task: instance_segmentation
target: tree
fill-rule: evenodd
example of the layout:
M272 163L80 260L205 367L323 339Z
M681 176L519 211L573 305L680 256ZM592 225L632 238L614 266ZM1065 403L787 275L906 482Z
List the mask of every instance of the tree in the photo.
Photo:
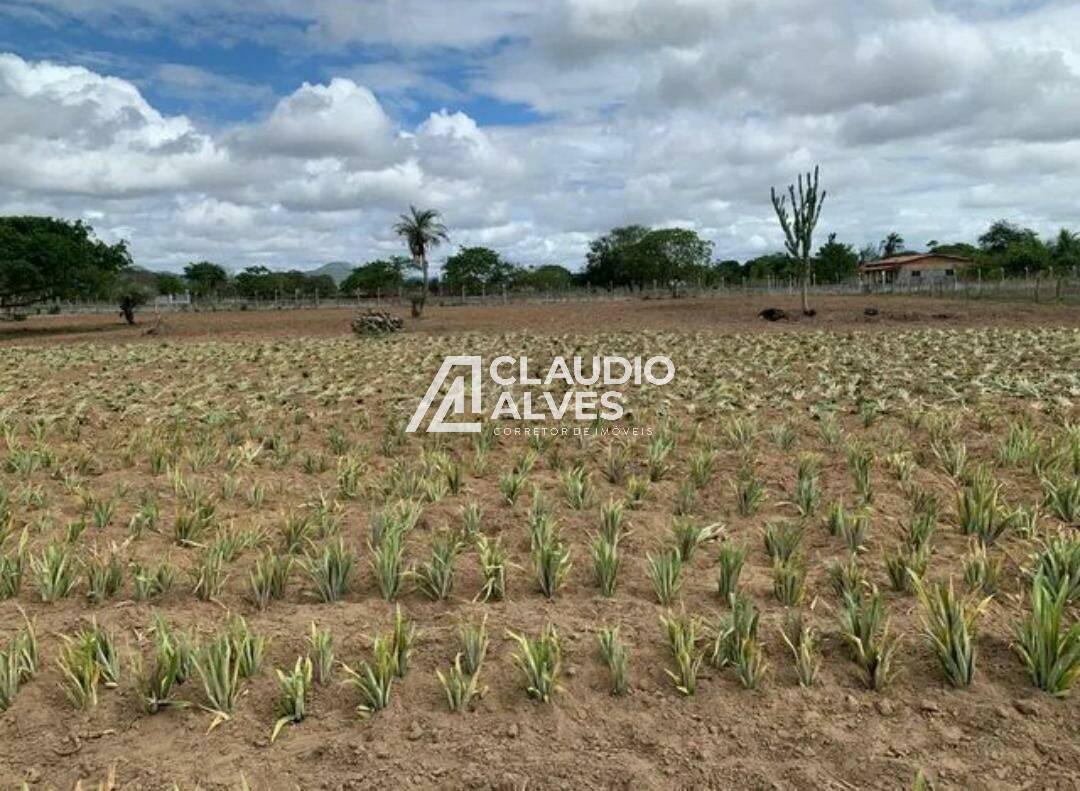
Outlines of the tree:
M815 165L814 172L806 174L805 188L802 173L798 178L798 193L795 185L789 185L788 196L778 196L775 189L771 189L772 204L785 236L785 244L788 254L797 262L801 281L802 312L806 315L812 315L809 307L808 290L812 264L811 252L813 231L818 221L826 193L823 189L819 193L819 169ZM786 203L790 196L790 213Z
M819 280L830 281L839 281L849 279L855 275L859 262L859 256L851 245L836 242L836 233L830 233L827 242L819 248L815 265Z
M1020 227L1006 220L998 220L993 222L987 231L978 238L979 245L984 252L992 254L1001 254L1011 245L1027 241L1037 240L1037 235L1034 230Z
M695 231L681 228L651 230L631 248L629 257L635 276L640 282L655 281L663 283L670 289L673 297L677 297L680 285L685 282L703 276L709 267L713 248L712 243L699 237Z
M220 291L228 282L228 274L224 268L217 264L207 261L189 263L184 269L184 276L193 295L200 298L207 297Z
M1062 228L1051 244L1051 256L1053 269L1060 273L1080 267L1080 236L1068 229Z
M419 317L422 313L427 295L429 281L428 252L449 239L446 227L439 219L440 215L436 210L430 209L420 210L411 205L409 213L400 215L399 220L393 227L396 234L405 240L414 263L422 272L422 290L418 299L414 299L412 311L414 317Z
M58 218L31 216L0 217L0 308L11 309L50 299L68 299L100 293L109 283L112 276L131 267L131 258L125 241L109 245L95 238L92 227L80 221L73 222Z
M778 252L763 255L747 261L745 267L746 274L752 280L763 280L769 278L785 278L798 275L798 266L788 254Z
M131 273L124 272L116 276L108 291L118 306L121 315L130 326L135 324L135 310L149 301L151 297L150 289Z
M517 269L513 276L513 283L515 287L545 291L557 291L564 290L572 285L574 278L573 274L565 267L553 264L549 264L530 269Z
M743 266L739 261L732 259L727 259L717 262L713 267L713 278L725 282L736 283L743 275Z
M513 269L511 265L501 259L497 252L487 247L463 247L459 252L448 258L443 268L442 283L450 292L459 292L463 289L468 292L477 293L484 289L493 288L508 282Z
M969 243L961 242L953 243L936 243L930 246L929 252L946 255L953 255L974 260L979 252L979 249Z
M157 292L164 296L177 296L186 292L186 285L184 280L179 276L171 273L163 272L158 272L154 274L154 285Z
M393 256L388 259L379 259L355 268L351 272L339 286L340 293L351 296L362 295L366 296L394 292L403 286L405 281L405 272L410 263L409 259L403 256Z
M602 287L617 286L643 286L645 281L635 269L632 253L633 247L649 233L649 229L639 225L631 225L616 228L591 242L586 257L585 279L588 283Z
M895 231L889 233L879 244L880 258L890 258L902 252L905 248L905 241L901 235Z
M236 293L242 297L250 299L271 299L276 296L281 286L281 280L278 274L263 266L250 266L237 274L234 281Z
M1050 249L1035 235L1011 242L1000 254L992 255L1007 275L1017 276L1031 274L1038 274L1050 267L1051 260Z

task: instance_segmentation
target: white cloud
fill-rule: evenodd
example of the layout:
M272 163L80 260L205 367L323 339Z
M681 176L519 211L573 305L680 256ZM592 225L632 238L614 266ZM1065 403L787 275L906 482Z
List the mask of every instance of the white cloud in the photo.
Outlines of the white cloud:
M324 82L303 83L242 123L207 128L195 119L155 109L133 82L109 76L108 65L83 68L0 55L0 211L49 211L89 217L109 233L130 230L137 258L178 265L189 257L218 257L235 266L255 261L288 265L383 255L400 247L388 228L409 202L439 208L450 226L453 244L491 244L521 263L578 262L590 236L621 223L686 223L714 239L718 257L746 257L780 246L767 192L819 162L830 193L821 228L859 245L897 229L911 242L975 236L994 217L1008 215L1048 232L1061 223L1075 223L1075 186L1080 180L1080 15L1076 4L1010 5L918 0L559 0L455 4L406 0L358 5L344 0L211 0L198 4L169 0L15 0L24 13L56 10L101 27L127 14L133 31L164 30L187 37L248 35L268 45L338 53L320 69ZM151 75L159 94L265 102L263 88L191 65L172 64ZM461 109L486 97L524 104L544 120L516 126L484 125ZM433 99L440 108L415 125L393 117L398 107L414 111ZM440 68L442 59L463 67L472 94L463 95ZM349 63L348 48L363 45L389 53L384 61Z
M312 158L330 156L352 156L375 162L384 160L393 144L395 135L394 126L371 91L349 79L333 78L328 85L313 85L306 82L293 93L279 101L268 118L256 126L252 136L254 144L259 149L301 158Z

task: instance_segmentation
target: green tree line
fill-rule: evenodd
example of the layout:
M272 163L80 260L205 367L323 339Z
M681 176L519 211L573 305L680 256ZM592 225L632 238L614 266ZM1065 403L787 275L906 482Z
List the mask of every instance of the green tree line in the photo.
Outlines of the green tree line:
M179 273L150 272L134 267L126 242L107 244L97 239L89 224L50 217L0 216L0 310L10 311L51 299L113 299L130 322L136 307L154 296L190 293L195 300L218 298L265 299L320 296L372 296L435 291L447 294L529 290L547 292L573 287L645 289L660 285L676 296L684 285L735 285L743 280L798 279L806 264L788 251L771 252L743 261L715 258L713 244L688 228L651 228L639 225L619 226L591 240L579 272L555 263L529 267L509 261L497 251L483 246L463 246L446 258L437 277L429 277L427 255L436 242L448 238L435 213L431 219L414 209L414 215L404 215L399 233L407 240L412 257L394 256L373 260L355 267L339 285L329 275L298 271L274 271L262 266L250 266L235 274L213 261L192 261ZM1044 240L1032 229L998 219L974 243L929 241L919 249L968 257L973 263L960 271L964 277L1056 275L1080 268L1080 235L1066 228ZM900 233L891 230L876 244L858 249L830 234L808 259L817 283L840 282L854 277L860 263L911 251ZM421 256L415 236L423 231L425 242Z

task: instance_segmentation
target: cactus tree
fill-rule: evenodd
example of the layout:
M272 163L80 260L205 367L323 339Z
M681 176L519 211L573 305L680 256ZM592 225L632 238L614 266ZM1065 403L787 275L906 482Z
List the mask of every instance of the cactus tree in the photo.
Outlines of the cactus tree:
M801 284L802 310L804 314L809 314L808 288L812 263L812 235L819 218L826 193L819 189L818 167L816 165L812 173L807 173L805 178L800 174L796 185L789 185L787 196L777 193L775 188L771 188L771 200L785 236L785 244L788 254L798 262ZM789 196L791 205L790 212L787 204Z

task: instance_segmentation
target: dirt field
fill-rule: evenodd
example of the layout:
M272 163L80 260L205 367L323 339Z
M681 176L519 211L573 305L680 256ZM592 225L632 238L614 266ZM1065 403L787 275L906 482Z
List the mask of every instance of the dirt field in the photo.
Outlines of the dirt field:
M781 331L824 329L860 329L884 326L908 327L926 324L947 327L1048 325L1080 327L1080 310L1075 305L1046 303L933 299L889 296L827 297L814 301L821 314L808 320L799 316L797 298L753 296L678 300L629 300L474 307L431 305L423 321L410 323L406 331L436 335L469 332L498 332L516 330L556 333L572 330L632 331L642 329L700 331ZM280 311L243 311L164 314L164 326L156 338L233 340L269 338L340 337L347 332L352 310L338 309ZM139 326L129 328L115 315L34 316L23 321L0 324L0 342L22 343L88 341L112 343L149 340L144 333L156 323L153 314L145 311L138 315ZM794 319L771 324L757 317L762 308L774 306L787 310ZM865 308L877 308L878 316L866 316ZM407 318L407 307L393 310Z
M361 341L347 333L349 311L173 315L156 336L106 317L40 317L0 328L0 426L7 440L0 477L6 523L0 529L0 556L15 559L21 534L27 537L21 585L0 606L0 650L33 618L40 644L38 668L0 718L0 778L14 788L94 788L113 770L118 787L136 789L249 788L660 789L901 789L921 770L940 788L1080 788L1080 690L1061 700L1035 688L1014 648L1015 629L1025 616L1032 558L1052 535L1076 541L1080 523L1047 503L1045 479L1066 485L1080 476L1080 316L1075 308L899 299L827 299L817 319L769 324L755 317L764 304L743 300L630 302L473 309L437 307L400 337ZM669 354L679 371L670 386L624 389L635 436L495 437L487 450L469 435L404 434L402 428L446 354L516 355ZM371 656L371 638L390 629L395 605L383 600L371 566L372 521L402 501L421 504L422 516L404 536L408 566L430 561L434 537L462 529L461 509L474 502L484 511L478 531L509 551L505 601L477 599L484 580L474 536L464 536L451 597L433 602L408 578L396 603L420 631L411 665L385 709L362 719L342 669L312 693L309 716L270 741L279 693L274 668L292 668L313 620L334 634L337 659L355 668ZM1030 525L1012 527L986 550L1002 567L1000 584L978 625L975 681L964 690L950 687L922 633L917 599L891 586L885 558L900 548L921 492L941 503L924 580L963 583L973 539L958 527L957 495L982 465L992 476L1008 509L1040 505ZM130 657L153 661L155 612L205 646L236 613L271 642L261 669L245 682L230 718L214 728L202 682L193 674L176 691L191 706L148 714L143 710ZM702 663L695 695L681 695L667 672L676 668L659 619L670 612L699 618L701 655L728 608L717 592L717 557L727 542L747 547L740 589L761 611L757 640L768 669L755 689L745 689L733 668ZM838 628L843 603L831 585L829 565L848 557L845 540L825 527L835 502L870 519L856 565L884 597L892 634L900 636L895 675L883 689L869 690ZM802 688L781 632L789 609L778 601L762 526L780 519L801 527L805 594L797 608L818 636L821 666L815 685ZM65 636L87 627L91 618L113 635L121 659L119 683L83 712L66 697L56 660ZM436 674L455 659L460 624L485 618L491 643L478 680L485 693L465 713L450 713ZM506 631L534 634L554 624L564 652L558 690L549 704L528 697ZM590 554L602 504L630 497L631 479L650 481L638 506L626 506L617 590L611 599L599 595ZM720 525L684 566L681 588L670 605L659 604L647 561L670 545L676 510L701 525ZM538 589L528 532L539 495L573 561L564 585L549 600ZM286 553L285 524L306 523L284 597L261 609L252 602L249 576L262 552ZM358 557L343 601L318 603L302 562L339 537ZM80 568L74 591L53 603L42 602L39 570L47 546L64 548ZM616 625L630 655L630 694L612 696L595 632ZM194 576L223 538L242 538L220 591L206 601L195 593ZM126 569L121 589L95 604L86 597L94 549L102 559L112 550ZM137 601L131 566L166 560L178 573L170 591ZM793 504L800 453L817 456L819 500L804 519ZM764 487L765 499L753 513L740 513L735 489L746 469ZM199 503L214 504L202 534L181 546L175 530ZM1003 459L1001 447L1017 426L1030 427L1034 443L1020 459ZM869 448L872 494L859 493L849 458ZM576 508L566 481L579 464L591 483L584 507ZM506 502L502 482L517 467L525 482L514 504ZM627 469L613 476L609 457L625 447ZM691 468L709 454L714 464L691 486ZM674 448L657 463L656 437L671 437ZM461 491L449 490L450 468L462 474ZM947 469L961 445L962 469Z

